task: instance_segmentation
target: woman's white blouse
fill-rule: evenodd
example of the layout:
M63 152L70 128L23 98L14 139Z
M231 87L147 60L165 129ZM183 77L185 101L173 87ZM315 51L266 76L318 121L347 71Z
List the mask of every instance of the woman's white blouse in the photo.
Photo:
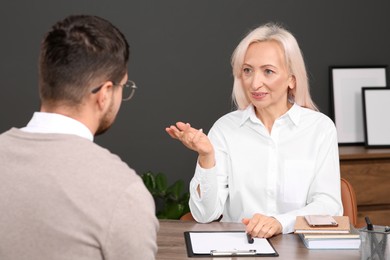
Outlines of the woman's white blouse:
M341 200L339 159L336 129L333 122L324 114L294 104L288 112L275 121L270 134L255 114L253 106L249 106L246 110L238 110L230 113L220 118L211 129L208 135L215 149L216 165L210 169L203 169L197 164L194 176L190 184L190 208L193 215L196 220L204 223L212 221L223 215L222 221L241 222L241 218L250 218L256 213L275 217L283 225L283 233L292 233L295 220L297 215L320 214L341 215L343 212ZM200 184L201 196L195 190Z

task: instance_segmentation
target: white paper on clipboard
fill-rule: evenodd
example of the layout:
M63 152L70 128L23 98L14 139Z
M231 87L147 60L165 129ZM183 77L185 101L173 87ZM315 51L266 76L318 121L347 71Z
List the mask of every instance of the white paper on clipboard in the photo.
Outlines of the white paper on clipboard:
M254 243L249 244L247 240L246 233L239 231L224 231L220 232L188 232L190 237L192 250L194 254L200 254L198 255L209 254L213 251L220 252L242 252L255 251L257 255L277 255L277 253L272 246L268 240L264 238L254 238Z

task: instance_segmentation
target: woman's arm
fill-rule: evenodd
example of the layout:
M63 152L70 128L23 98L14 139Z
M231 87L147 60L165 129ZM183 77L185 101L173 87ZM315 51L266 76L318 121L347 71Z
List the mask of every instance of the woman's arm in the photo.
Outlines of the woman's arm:
M190 199L189 204L193 216L198 222L207 223L219 218L223 211L225 202L228 194L228 185L229 157L222 147L224 147L223 140L220 135L211 129L209 136L205 135L202 130L193 128L187 123L178 122L175 126L171 126L165 130L171 137L180 141L188 148L199 154L196 168L194 176L190 184Z

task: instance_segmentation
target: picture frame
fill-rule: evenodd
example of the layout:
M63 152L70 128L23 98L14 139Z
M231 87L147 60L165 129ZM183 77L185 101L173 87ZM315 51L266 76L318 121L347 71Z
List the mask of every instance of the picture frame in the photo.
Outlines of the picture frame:
M329 71L331 88L331 113L336 126L338 138L338 142L340 146L345 145L364 145L365 142L363 120L362 97L362 87L380 87L387 86L387 65L378 65L376 66L330 66Z
M366 148L386 148L390 147L390 119L386 116L388 111L390 111L390 88L372 87L362 87L363 122L364 121L365 143Z

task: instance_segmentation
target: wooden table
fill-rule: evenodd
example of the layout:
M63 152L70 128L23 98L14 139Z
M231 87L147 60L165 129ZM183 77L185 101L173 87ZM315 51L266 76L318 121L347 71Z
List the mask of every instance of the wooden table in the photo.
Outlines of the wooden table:
M185 222L177 220L160 220L160 230L157 238L158 248L157 259L160 260L193 259L197 258L188 258L183 233L185 231L219 231L240 230L244 230L244 226L239 223L233 223L215 222L207 224L201 224L189 221ZM276 250L279 254L279 257L226 257L219 257L214 259L262 259L266 258L275 260L284 259L292 260L296 259L337 260L360 259L359 250L308 250L297 235L293 234L286 235L279 235L272 238L270 240ZM202 259L212 259L214 258L199 258Z

